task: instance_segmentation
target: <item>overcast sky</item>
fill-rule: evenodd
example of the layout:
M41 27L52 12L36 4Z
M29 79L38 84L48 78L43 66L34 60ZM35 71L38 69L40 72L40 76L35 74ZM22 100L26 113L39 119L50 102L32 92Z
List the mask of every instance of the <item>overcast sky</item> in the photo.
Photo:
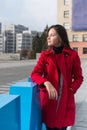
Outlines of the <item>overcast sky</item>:
M58 23L57 22L57 0L1 0L0 3L0 22L4 23L3 24L3 25L10 24L21 24L25 26L29 27L30 31L31 30L43 31L47 24L49 27L50 25Z

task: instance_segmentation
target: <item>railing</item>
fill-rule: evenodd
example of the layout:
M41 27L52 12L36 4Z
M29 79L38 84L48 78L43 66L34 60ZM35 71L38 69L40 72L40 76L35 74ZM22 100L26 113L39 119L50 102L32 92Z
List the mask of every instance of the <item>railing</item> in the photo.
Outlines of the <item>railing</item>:
M42 124L41 115L40 99L39 94L39 90L36 84L32 82L30 78L28 78L28 82L18 82L10 86L9 93L10 94L1 94L0 97L0 130L45 130L45 124Z

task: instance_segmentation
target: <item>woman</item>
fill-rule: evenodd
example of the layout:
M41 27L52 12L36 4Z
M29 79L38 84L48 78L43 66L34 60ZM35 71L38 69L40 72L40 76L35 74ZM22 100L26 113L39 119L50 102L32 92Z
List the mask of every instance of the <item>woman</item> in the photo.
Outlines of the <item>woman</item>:
M80 59L76 51L72 50L70 47L68 37L65 28L61 25L53 25L48 29L47 36L47 40L48 46L51 48L48 50L42 51L42 52L38 61L31 74L31 77L33 81L37 83L40 89L41 106L42 110L42 119L45 124L46 124L47 130L66 130L67 128L67 126L71 126L74 125L75 119L75 104L74 95L81 84L83 80L82 71L81 66Z

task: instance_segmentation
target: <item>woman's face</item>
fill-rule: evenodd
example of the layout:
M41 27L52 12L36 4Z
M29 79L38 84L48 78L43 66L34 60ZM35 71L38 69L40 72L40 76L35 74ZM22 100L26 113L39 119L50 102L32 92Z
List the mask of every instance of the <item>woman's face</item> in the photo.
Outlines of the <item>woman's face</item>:
M48 33L47 40L48 46L53 46L57 47L61 45L61 41L60 37L54 28L51 28Z

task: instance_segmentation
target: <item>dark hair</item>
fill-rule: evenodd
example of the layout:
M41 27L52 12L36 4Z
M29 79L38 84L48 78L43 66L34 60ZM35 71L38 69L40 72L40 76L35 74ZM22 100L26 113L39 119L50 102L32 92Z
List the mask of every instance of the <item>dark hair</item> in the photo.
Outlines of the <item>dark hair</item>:
M54 28L60 37L61 38L61 42L62 46L66 48L71 49L70 45L69 44L68 36L65 28L61 25L57 24L58 25L52 25L52 26L48 28L47 34L48 36L48 34L50 30L50 29Z

